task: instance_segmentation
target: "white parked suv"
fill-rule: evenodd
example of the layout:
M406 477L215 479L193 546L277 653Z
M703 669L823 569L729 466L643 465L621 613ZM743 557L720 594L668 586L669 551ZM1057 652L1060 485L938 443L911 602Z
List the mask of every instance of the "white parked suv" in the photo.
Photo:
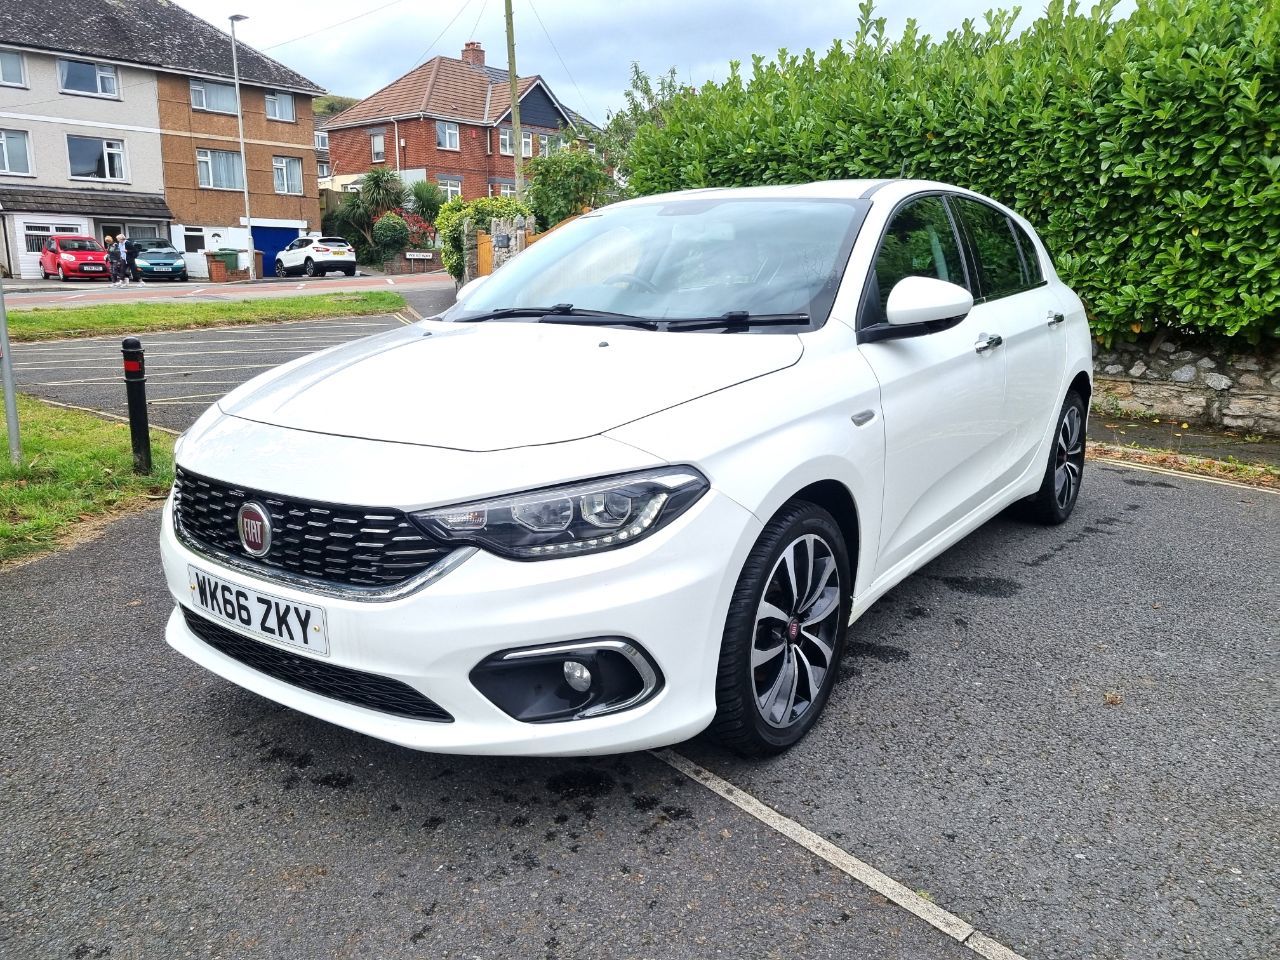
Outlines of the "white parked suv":
M877 597L1011 503L1042 523L1064 522L1080 493L1092 362L1085 313L1026 220L990 199L941 183L890 180L695 191L636 199L593 212L540 240L438 317L294 361L239 387L204 414L177 446L177 479L163 518L163 570L177 606L167 626L168 643L198 663L255 692L323 719L415 749L465 753L562 755L616 752L674 743L706 729L745 755L785 750L813 727L832 691L847 631Z
M327 272L340 270L348 276L354 276L357 267L355 249L342 237L300 237L278 252L275 262L275 274L280 277L301 273L310 276L324 276Z

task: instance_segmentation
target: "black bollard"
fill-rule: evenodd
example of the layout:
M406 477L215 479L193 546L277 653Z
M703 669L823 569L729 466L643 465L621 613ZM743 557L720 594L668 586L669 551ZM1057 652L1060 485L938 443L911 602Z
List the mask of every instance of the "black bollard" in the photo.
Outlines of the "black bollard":
M134 336L122 341L123 362L135 474L150 474L152 467L145 382L146 384L144 353L140 340Z

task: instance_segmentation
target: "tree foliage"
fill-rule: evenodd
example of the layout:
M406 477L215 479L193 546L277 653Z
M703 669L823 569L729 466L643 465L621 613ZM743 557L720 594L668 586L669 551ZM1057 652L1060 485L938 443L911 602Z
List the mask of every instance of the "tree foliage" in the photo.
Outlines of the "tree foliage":
M510 218L521 216L532 219L532 212L526 204L513 197L492 196L465 201L459 197L446 202L438 213L435 224L441 245L441 262L456 280L462 280L464 267L463 236L463 220L470 218L480 230L488 230L491 220L495 218Z
M615 184L603 160L582 147L574 146L533 158L526 165L526 173L530 180L526 188L526 199L538 222L545 228L549 228L580 212L584 206L593 208L609 202L615 192Z
M653 78L634 61L631 65L630 87L623 93L624 103L622 109L609 115L605 126L596 144L622 184L626 183L630 174L630 148L638 129L643 126L663 126L662 111L681 90L674 66Z
M386 212L403 208L408 194L396 171L379 168L362 175L358 192L345 193L337 210L331 216L333 231L345 236L355 244L360 263L380 262L383 258L374 234L375 224Z
M1087 300L1095 333L1105 342L1162 327L1262 340L1280 334L1280 4L1245 0L1140 0L1132 16L1114 21L1111 0L1082 15L1076 2L1051 1L1044 15L1023 33L1014 36L1012 12L988 13L984 28L971 21L935 41L909 20L901 39L891 40L869 2L863 5L856 36L825 53L754 58L749 77L733 64L727 81L677 93L659 111L659 122L639 124L628 155L632 189L644 194L673 189L865 177L922 177L965 185L1013 206L1035 224L1054 256L1060 275Z
M437 184L429 180L419 180L411 184L409 190L409 203L415 213L428 223L434 223L438 213L445 200L443 192Z
M375 221L372 233L374 244L378 252L380 260L384 262L405 250L410 241L410 229L404 218L394 212L386 212Z

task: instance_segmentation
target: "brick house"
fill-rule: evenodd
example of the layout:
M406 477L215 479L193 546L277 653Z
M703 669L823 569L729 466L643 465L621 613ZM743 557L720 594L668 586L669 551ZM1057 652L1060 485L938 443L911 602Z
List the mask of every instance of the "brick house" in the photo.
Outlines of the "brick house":
M514 145L510 112L510 85L506 69L486 66L484 50L477 41L465 43L460 58L435 57L326 122L332 187L336 190L353 189L360 176L377 166L396 169L407 184L428 178L437 183L448 197L471 199L487 195L514 194ZM539 75L518 79L524 157L539 155L556 148L565 138L589 144L599 130L559 100Z
M23 4L0 21L0 264L11 274L37 277L39 247L53 232L169 237L179 249L194 253L221 246L249 247L242 188L246 175L240 161L229 34L167 0L149 0L143 5L107 0L61 0L56 4ZM241 43L238 48L253 243L272 264L275 251L305 231L318 230L320 215L311 99L324 91L299 74ZM204 256L188 257L189 272L205 276Z

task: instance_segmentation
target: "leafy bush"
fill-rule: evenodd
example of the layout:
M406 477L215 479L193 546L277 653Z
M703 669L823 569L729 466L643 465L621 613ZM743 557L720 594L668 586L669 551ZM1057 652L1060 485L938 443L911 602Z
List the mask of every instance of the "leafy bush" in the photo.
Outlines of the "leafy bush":
M614 192L614 183L602 159L580 147L571 147L546 155L540 155L530 160L525 169L530 179L526 192L527 200L538 222L549 228L580 212L584 206L593 208L608 202Z
M780 53L773 63L756 56L747 79L734 63L726 82L675 94L661 110L661 124L641 124L629 149L630 186L637 192L862 177L922 177L965 185L1011 205L1035 225L1053 254L1061 276L1087 300L1095 333L1105 343L1162 327L1260 340L1280 333L1280 4L1245 0L1141 0L1131 17L1112 22L1110 0L1082 16L1077 5L1051 0L1044 16L1016 37L1010 12L988 13L985 29L968 22L939 41L922 35L914 22L893 42L867 1L853 42L834 45L825 55Z
M410 228L404 219L395 212L387 212L377 219L373 228L373 240L383 262L404 251L408 245L410 237Z
M480 230L487 230L493 218L532 217L532 212L528 206L514 197L480 197L469 201L455 198L442 205L435 224L441 247L441 262L456 280L462 280L464 267L462 226L465 219L471 218Z
M443 192L437 184L428 180L420 180L411 184L409 189L410 195L409 200L412 211L429 224L434 223L439 211L445 200Z

